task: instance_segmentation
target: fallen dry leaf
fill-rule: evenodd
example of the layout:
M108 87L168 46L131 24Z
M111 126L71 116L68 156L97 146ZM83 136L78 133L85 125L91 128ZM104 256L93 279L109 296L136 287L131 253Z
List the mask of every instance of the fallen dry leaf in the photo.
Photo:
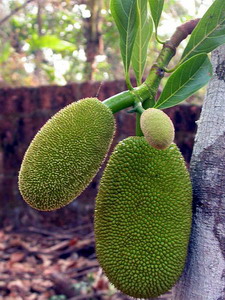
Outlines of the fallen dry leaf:
M10 258L10 262L13 263L22 261L25 257L27 255L23 252L15 252L11 254Z
M25 283L24 285L24 281L17 279L18 280L11 281L8 283L7 288L10 290L14 290L14 291L16 290L29 291L29 285L28 287Z
M31 283L32 290L34 290L36 292L42 293L45 292L45 291L53 286L53 283L49 280L45 280L41 278L38 278L31 281Z

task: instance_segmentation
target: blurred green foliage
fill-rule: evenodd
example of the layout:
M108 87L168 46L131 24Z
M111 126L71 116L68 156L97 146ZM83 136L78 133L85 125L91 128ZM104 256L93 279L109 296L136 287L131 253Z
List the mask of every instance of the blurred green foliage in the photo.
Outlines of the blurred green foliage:
M104 81L125 78L119 48L119 36L109 10L109 1L103 0L46 0L32 1L14 15L13 11L25 3L25 0L10 0L0 3L0 21L8 15L12 15L7 21L0 25L0 38L2 46L0 50L0 86L19 86L23 85L36 86L44 84L64 84L76 81L93 80ZM159 32L160 39L164 40L168 38L171 33L165 30L169 20L173 28L185 21L195 17L203 0L195 0L195 10L192 15L179 1L169 0L165 3L165 8L160 21ZM157 43L153 37L149 46L146 73L162 47Z

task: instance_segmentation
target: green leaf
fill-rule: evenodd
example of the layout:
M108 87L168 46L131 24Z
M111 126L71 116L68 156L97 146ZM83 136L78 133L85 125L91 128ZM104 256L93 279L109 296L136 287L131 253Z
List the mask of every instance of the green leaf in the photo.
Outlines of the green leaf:
M225 43L225 0L215 0L214 2L207 11L198 24L192 33L189 41L183 53L182 57L182 61L186 60L195 55L199 53L208 53L222 44Z
M157 29L162 12L164 4L164 0L149 0L150 8L152 16L155 25L155 29L157 33Z
M126 75L126 78L128 75L131 59L133 48L137 32L138 22L137 17L138 19L137 10L137 0L111 0L110 6L111 12L117 26L118 30L120 34L120 48L123 61Z
M157 108L163 109L174 106L181 102L190 96L202 87L208 82L212 75L212 67L209 59L207 54L199 54L186 61L178 67L176 71L170 76L161 94L159 99L154 107Z
M68 50L73 51L76 49L75 45L71 43L64 40L59 39L57 36L51 35L47 35L43 36L33 35L31 39L27 40L27 41L32 49L32 50L36 50L44 48L49 48L56 51L61 51Z
M138 26L137 36L136 37L132 55L132 64L136 77L136 78L138 85L140 85L142 81L142 77L146 63L148 46L152 33L153 29L153 25L151 17L148 14L147 8L147 4L146 0L137 0L137 9L139 25Z

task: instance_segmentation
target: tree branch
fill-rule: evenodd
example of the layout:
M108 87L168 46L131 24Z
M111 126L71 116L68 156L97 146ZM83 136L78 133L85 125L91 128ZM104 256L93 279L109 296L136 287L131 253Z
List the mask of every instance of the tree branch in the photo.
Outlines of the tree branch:
M19 6L16 8L8 15L2 19L0 21L0 26L4 23L19 11L24 8L30 3L34 1L35 0L27 0L23 5Z
M191 20L177 27L176 31L175 32L172 36L169 41L166 42L167 47L170 47L174 49L175 52L176 50L176 49L183 40L186 39L189 34L191 34L194 29L200 20L199 18L197 19Z
M41 36L42 36L42 12L43 4L41 0L38 0L37 3L38 8L37 17L38 31L38 35Z

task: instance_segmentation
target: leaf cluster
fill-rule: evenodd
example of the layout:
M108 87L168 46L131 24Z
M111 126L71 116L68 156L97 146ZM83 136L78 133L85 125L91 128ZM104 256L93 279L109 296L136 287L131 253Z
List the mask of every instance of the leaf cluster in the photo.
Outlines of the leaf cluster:
M168 79L158 101L152 106L162 109L176 105L190 96L206 84L212 75L212 67L207 54L225 42L225 2L222 0L215 0L194 29L177 65L171 72L172 74ZM126 81L129 89L132 89L129 76L130 66L132 65L138 86L142 84L143 75L146 63L148 46L152 35L154 22L154 28L156 40L166 46L166 42L161 42L157 35L157 29L159 25L164 4L164 0L149 0L148 2L140 0L111 0L110 6L112 15L117 26L120 36L120 46L121 54L124 66ZM159 67L165 71L169 71L166 68L168 61ZM157 89L154 92L156 95Z

